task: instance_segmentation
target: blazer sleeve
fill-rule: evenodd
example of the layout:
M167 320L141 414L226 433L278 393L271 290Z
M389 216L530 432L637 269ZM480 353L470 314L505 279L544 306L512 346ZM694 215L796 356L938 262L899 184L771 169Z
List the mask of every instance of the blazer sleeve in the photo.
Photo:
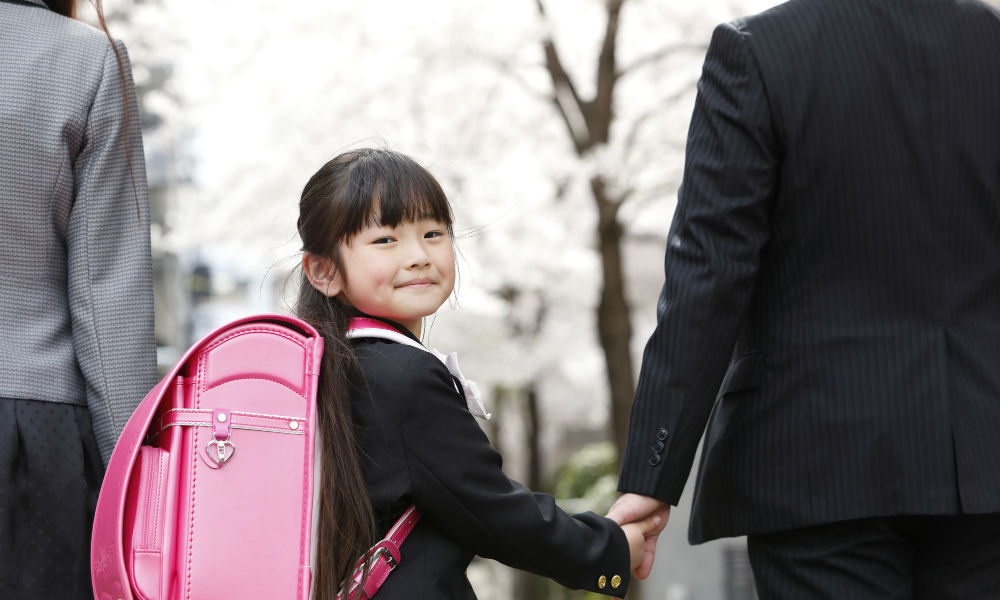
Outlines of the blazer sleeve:
M86 384L86 395L95 434L105 464L129 416L155 382L156 366L148 199L139 112L125 48L119 42L125 77L123 85L114 51L109 42L104 57L103 71L86 120L83 146L73 162L74 195L67 236L69 299L74 350ZM122 102L127 98L129 123L126 144L125 110Z
M705 59L688 136L683 179L665 253L665 280L657 306L657 325L646 345L630 419L630 428L620 476L619 491L645 494L673 504L678 503L727 365L758 271L760 253L769 236L769 215L776 188L780 159L766 94L758 68L743 33L730 23L716 27Z
M551 578L564 586L622 597L629 585L630 561L627 540L621 528L614 522L590 512L570 515L559 508L551 496L533 492L506 476L501 469L501 460L455 387L451 376L441 362L428 353L420 351L409 363L398 392L407 407L402 426L402 436L414 503L422 515L467 551Z

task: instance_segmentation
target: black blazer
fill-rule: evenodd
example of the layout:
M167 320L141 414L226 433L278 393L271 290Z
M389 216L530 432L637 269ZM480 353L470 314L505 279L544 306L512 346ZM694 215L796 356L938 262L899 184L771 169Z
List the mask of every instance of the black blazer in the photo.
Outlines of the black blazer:
M401 547L401 561L378 593L378 600L428 600L476 598L464 572L475 554L551 578L566 586L622 597L629 583L629 551L625 535L615 522L590 512L571 516L560 510L549 495L534 493L503 475L501 459L468 409L465 399L442 362L424 350L383 340L354 340L360 368L352 389L353 413L364 475L380 530L385 532L412 503L423 517Z
M619 488L677 503L700 440L708 422L690 529L692 542L732 535L767 532L847 519L900 514L984 513L1000 511L1000 203L1000 18L996 9L975 0L793 0L764 13L716 28L708 51L691 122L683 183L667 242L664 285L658 307L658 323L643 358Z

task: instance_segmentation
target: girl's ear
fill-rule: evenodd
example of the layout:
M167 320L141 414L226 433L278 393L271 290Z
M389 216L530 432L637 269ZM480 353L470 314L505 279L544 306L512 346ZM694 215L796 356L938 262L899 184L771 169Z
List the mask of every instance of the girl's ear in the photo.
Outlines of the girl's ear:
M342 277L335 267L331 259L310 254L304 253L302 259L302 268L312 287L327 297L336 297L343 289Z

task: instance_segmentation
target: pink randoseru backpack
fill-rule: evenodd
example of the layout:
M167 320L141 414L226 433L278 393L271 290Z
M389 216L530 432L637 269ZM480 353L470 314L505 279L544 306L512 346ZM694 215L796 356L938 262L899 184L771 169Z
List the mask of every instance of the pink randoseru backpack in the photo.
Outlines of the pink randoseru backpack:
M324 340L309 324L284 315L259 315L239 320L216 330L189 349L168 375L146 396L132 416L112 454L96 510L91 553L91 567L95 600L199 600L226 599L308 600L314 543L312 516L318 501L314 461L316 388Z

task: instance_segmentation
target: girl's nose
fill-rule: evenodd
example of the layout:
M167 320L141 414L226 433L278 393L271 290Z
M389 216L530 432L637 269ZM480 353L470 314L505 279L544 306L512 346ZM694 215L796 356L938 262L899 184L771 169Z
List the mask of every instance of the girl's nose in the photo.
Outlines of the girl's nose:
M419 241L412 243L410 250L410 255L408 260L409 268L422 268L428 266L430 262L429 256L421 243Z

